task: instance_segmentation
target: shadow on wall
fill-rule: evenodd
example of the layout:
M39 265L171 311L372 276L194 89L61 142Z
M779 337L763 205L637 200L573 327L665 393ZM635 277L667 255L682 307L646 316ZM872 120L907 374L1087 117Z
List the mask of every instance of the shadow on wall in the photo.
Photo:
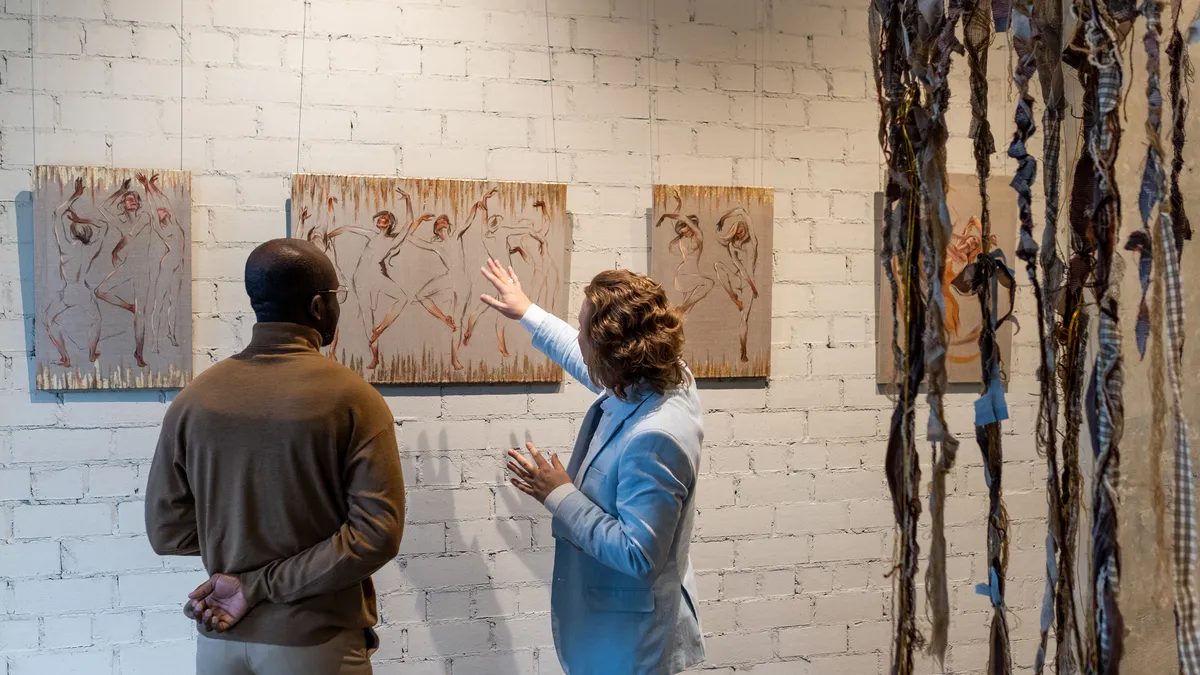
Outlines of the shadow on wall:
M410 502L418 501L420 510L406 518L412 538L406 537L399 560L403 590L381 588L384 623L379 630L384 644L374 658L379 675L409 675L413 673L511 673L515 675L549 675L561 672L549 632L550 569L537 569L526 556L553 549L547 519L542 517L544 535L539 533L540 506L508 485L500 452L489 450L477 454L452 449L446 430L440 431L434 444L426 433L419 433L413 453L416 477L407 476ZM513 433L509 440L513 446L524 443ZM479 460L471 469L465 460Z

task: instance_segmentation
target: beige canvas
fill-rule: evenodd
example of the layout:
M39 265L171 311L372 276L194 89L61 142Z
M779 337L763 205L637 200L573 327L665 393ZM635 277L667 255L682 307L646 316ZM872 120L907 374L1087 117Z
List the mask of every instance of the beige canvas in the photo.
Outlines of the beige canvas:
M948 248L942 281L946 309L947 349L946 369L949 383L980 383L981 367L978 340L982 317L977 296L959 292L951 283L982 251L982 234L979 221L980 207L977 178L970 174L949 175L947 204L953 226L953 236ZM1005 178L994 178L988 182L989 208L993 239L987 250L1001 249L1010 268L1014 268L1018 220L1015 194ZM892 343L893 306L890 285L880 269L877 286L877 380L882 383L895 383L897 379ZM996 330L1002 372L1007 373L1011 357L1013 325L1007 321ZM881 252L882 214L882 195L876 195L876 251ZM1000 287L998 302L1000 317L1012 309L1007 289ZM904 336L904 323L901 317L899 335Z
M479 270L490 256L512 266L532 300L552 314L565 315L569 236L565 184L547 184L299 174L293 177L292 219L295 236L312 241L328 253L338 270L343 314L330 354L371 382L385 384L449 383L556 382L562 380L562 370L532 347L530 335L486 306L478 297L491 289Z
M191 173L179 171L37 166L34 204L36 383L41 390L180 388L190 380L192 371L191 260Z
M767 188L655 185L652 222L651 275L663 285L672 301L685 311L686 360L696 378L766 377L770 374L773 213L774 190Z

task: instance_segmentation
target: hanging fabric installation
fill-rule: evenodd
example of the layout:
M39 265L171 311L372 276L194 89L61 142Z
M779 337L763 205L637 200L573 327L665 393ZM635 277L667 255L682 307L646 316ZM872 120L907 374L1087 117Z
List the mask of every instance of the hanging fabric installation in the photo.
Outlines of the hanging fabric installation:
M1045 220L1039 260L1042 277L1040 289L1035 286L1038 315L1040 364L1038 370L1040 389L1035 436L1038 449L1047 462L1048 531L1046 541L1046 581L1040 625L1039 646L1034 665L1037 675L1044 671L1049 630L1055 628L1056 642L1054 670L1058 675L1074 675L1083 655L1076 619L1075 596L1075 532L1070 505L1077 503L1079 473L1076 453L1069 457L1065 446L1061 462L1058 453L1058 309L1063 301L1063 264L1058 255L1057 226L1060 198L1059 186L1062 123L1065 105L1061 60L1063 21L1062 4L1054 0L1034 0L1031 5L1032 15L1031 42L1043 98L1043 143Z
M1194 586L1197 563L1197 524L1194 509L1194 489L1187 421L1183 413L1181 389L1184 311L1182 296L1181 258L1184 242L1191 239L1191 228L1184 207L1178 179L1183 166L1184 134L1188 105L1184 90L1184 79L1191 79L1191 68L1180 28L1181 0L1172 0L1172 32L1167 51L1170 69L1169 91L1172 115L1172 164L1166 208L1160 201L1159 236L1154 239L1154 264L1156 285L1165 301L1166 346L1166 371L1171 393L1171 416L1175 431L1173 442L1175 464L1174 479L1173 542L1174 598L1178 654L1181 675L1200 675L1200 620L1198 616Z
M1108 7L1100 0L1083 0L1081 22L1092 75L1085 95L1093 100L1094 116L1087 141L1094 166L1094 184L1089 231L1096 246L1094 292L1098 309L1098 350L1087 396L1095 467L1093 485L1092 580L1095 647L1088 667L1098 675L1117 674L1123 650L1124 625L1118 605L1120 570L1120 553L1117 535L1117 507L1119 500L1119 447L1124 423L1122 345L1118 309L1119 268L1120 260L1116 244L1120 229L1120 195L1116 184L1115 163L1121 138L1119 106L1123 77L1116 27L1134 18L1133 3L1115 0Z
M1155 279L1156 292L1150 297L1155 261L1161 252L1154 251L1158 218L1165 217L1167 191L1163 148L1160 134L1162 123L1162 95L1160 77L1160 49L1162 1L1158 0L1144 0L1140 10L1146 25L1143 43L1146 54L1147 148L1138 200L1142 228L1131 233L1125 248L1138 253L1138 268L1141 296L1136 322L1135 333L1139 355L1144 358L1147 344L1151 342L1151 387L1152 419L1150 439L1147 449L1151 476L1160 477L1165 435L1166 407L1165 387L1162 377L1165 368L1162 330L1163 322L1163 301L1161 284ZM1166 607L1166 579L1169 566L1169 550L1165 520L1166 498L1161 479L1155 478L1149 481L1156 539L1155 566L1153 577L1154 600L1161 607Z
M946 144L949 134L945 120L950 98L948 79L952 55L964 51L955 33L963 12L963 0L950 0L948 11L942 16L942 0L926 0L919 5L921 16L918 25L918 44L929 44L929 49L913 51L918 60L911 65L924 91L924 104L916 127L920 136L917 166L920 192L922 278L924 282L926 321L923 339L929 416L926 437L931 446L933 473L930 490L931 539L926 578L927 598L931 628L928 650L938 664L944 663L949 627L949 597L946 574L946 544L944 530L946 479L955 462L958 442L947 430L943 401L948 378L946 368L947 341L944 323L946 309L941 277L953 226L946 202Z
M917 167L917 111L920 106L920 92L910 67L912 43L916 40L917 17L910 4L900 0L873 0L868 15L874 40L871 46L880 108L880 141L887 165L887 184L885 192L882 264L892 292L894 321L892 326L895 361L903 377L891 423L885 461L885 466L897 528L896 560L894 569L892 675L914 674L914 651L922 646L922 638L916 626L916 596L915 583L919 553L917 531L921 507L919 495L920 467L914 438L915 404L925 365L922 339L925 329L925 307L918 295L921 273L919 257L922 226L920 215L920 188ZM900 317L903 317L904 339L900 339Z

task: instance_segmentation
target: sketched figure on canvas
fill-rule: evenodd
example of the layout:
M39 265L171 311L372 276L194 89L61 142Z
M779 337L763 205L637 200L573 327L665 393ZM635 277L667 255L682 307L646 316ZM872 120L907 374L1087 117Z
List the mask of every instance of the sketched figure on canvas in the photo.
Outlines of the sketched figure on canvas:
M315 217L307 207L303 207L299 215L299 236L321 249L330 259L334 265L338 280L339 293L346 294L349 288L347 277L338 258L338 252L329 234L336 229L335 207L340 200L334 196L329 196L326 200L323 217L320 209ZM335 330L328 354L331 359L336 359L338 342L340 335L340 327ZM315 189L310 195L310 199L315 198ZM310 226L307 222L314 218L315 222Z
M503 216L498 215L488 218L484 242L490 259L507 260L508 266L515 267L514 255L533 269L530 287L534 302L543 307L555 307L561 276L560 270L550 254L548 241L551 227L551 221L545 201L539 200L532 204L541 213L541 224L536 224L528 218L522 218L514 225L505 225ZM499 352L506 357L510 356L507 349L503 317L496 318L496 332Z
M95 263L100 256L108 226L106 221L81 217L74 211L74 204L84 193L83 178L75 180L73 195L53 212L56 220L53 236L58 253L58 286L43 310L42 321L50 340L60 357L54 364L69 368L72 364L67 344L71 333L62 326L72 317L80 317L84 323L88 340L88 361L94 363L99 359L99 343L101 339L101 320L99 302L94 293L94 287L98 280L94 278Z
M433 233L430 240L415 236L408 238L413 246L436 255L445 270L425 283L417 292L415 301L450 329L451 334L451 365L456 371L464 368L459 358L460 345L468 345L478 317L487 307L473 296L473 277L466 269L466 254L464 238L480 215L487 222L487 201L499 192L494 187L472 206L464 225L458 230L447 214L439 215L433 224Z
M747 347L750 315L755 299L760 295L754 281L758 255L758 239L753 230L750 214L740 206L726 213L719 219L716 227L719 242L729 254L733 270L721 260L714 264L714 268L724 289L741 314L740 357L741 362L749 362Z
M138 174L137 178L143 185L154 212L153 224L150 230L154 236L148 237L147 294L149 301L148 322L152 334L154 352L160 352L161 339L165 336L171 346L178 347L176 302L184 291L184 279L180 273L184 265L187 236L172 209L169 200L157 185L158 175L153 175L147 180L144 175ZM143 321L147 320L144 312Z
M427 214L413 221L410 201L407 194L398 190L406 202L409 225L400 227L395 215L389 211L380 211L372 217L375 232L352 226L343 226L330 231L327 236L330 241L343 234L350 233L366 237L367 243L360 256L350 281L350 287L356 298L372 358L367 370L374 370L380 363L379 339L399 316L408 302L409 296L392 278L389 263L393 253L423 221L432 218Z
M109 227L116 231L118 239L111 249L111 270L97 286L94 293L101 302L132 314L135 346L134 357L138 367L147 367L144 357L145 331L150 275L138 275L131 265L126 265L131 254L138 259L149 254L149 239L152 235L152 216L144 206L144 200L141 194L131 189L132 179L126 179L109 197L103 204L97 204L96 208ZM140 174L144 186L150 185ZM119 210L116 214L109 210L115 207Z
M686 314L708 295L715 285L715 281L701 272L700 265L704 245L703 236L697 216L693 215L681 216L682 202L679 194L676 190L673 195L676 205L674 212L662 215L655 224L656 228L669 221L673 224L675 236L669 244L668 251L678 254L680 261L674 275L674 289L683 294L679 304L679 309Z

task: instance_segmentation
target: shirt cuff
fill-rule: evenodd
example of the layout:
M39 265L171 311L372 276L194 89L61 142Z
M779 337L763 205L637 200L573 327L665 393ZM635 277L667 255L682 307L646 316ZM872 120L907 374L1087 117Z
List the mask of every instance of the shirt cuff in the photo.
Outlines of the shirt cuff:
M553 516L560 505L569 495L578 490L572 483L566 483L553 490L546 498L544 504L549 512Z
M535 332L542 324L548 314L547 312L535 304L531 304L520 321L521 326L531 333Z

